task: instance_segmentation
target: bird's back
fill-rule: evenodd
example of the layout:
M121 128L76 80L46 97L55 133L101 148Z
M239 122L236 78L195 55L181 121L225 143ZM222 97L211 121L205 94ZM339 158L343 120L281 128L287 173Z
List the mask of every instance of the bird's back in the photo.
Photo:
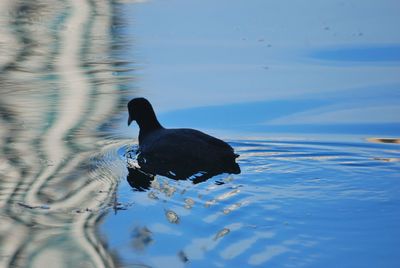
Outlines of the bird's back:
M198 171L213 171L235 173L240 173L240 168L235 162L236 155L231 146L223 141L199 131L191 129L160 129L141 137L140 142L140 153L150 162L154 162L162 166L166 169L180 166Z

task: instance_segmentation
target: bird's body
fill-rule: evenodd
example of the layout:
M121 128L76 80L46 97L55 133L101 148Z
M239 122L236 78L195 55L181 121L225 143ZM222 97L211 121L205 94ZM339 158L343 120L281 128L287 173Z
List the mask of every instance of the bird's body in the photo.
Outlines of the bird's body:
M156 164L160 174L166 175L170 172L175 173L177 178L186 178L192 175L193 171L200 172L223 173L223 172L232 173L240 173L240 167L235 163L235 159L238 155L234 154L233 150L227 143L199 131L191 129L160 129L146 135L139 144L139 150L140 154L139 163L145 166L153 166L150 163ZM179 170L175 167L178 162L180 166Z
M230 145L221 140L194 129L167 129L161 126L156 117L153 109L148 101L143 98L138 98L130 101L128 107L130 118L128 123L135 119L140 127L139 138L139 148L138 161L140 166L143 171L153 174L158 174L178 179L184 179L189 177L196 173L201 172L213 175L223 173L232 173L236 174L240 173L240 166L234 161L238 156Z

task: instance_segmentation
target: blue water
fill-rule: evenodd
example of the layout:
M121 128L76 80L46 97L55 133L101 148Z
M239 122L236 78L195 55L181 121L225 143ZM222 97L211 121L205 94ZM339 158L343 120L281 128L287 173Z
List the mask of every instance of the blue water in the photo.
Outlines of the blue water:
M119 253L124 267L134 267L142 265L153 267L169 266L174 267L229 267L233 266L324 267L394 267L398 266L399 230L397 222L400 215L397 208L400 188L398 173L400 156L399 145L355 140L344 141L295 139L249 139L229 141L241 156L239 160L242 170L242 175L220 175L204 183L194 185L189 182L174 181L167 178L157 177L157 184L147 192L138 192L131 189L126 181L122 181L118 193L118 201L125 206L123 210L116 210L116 214L108 214L100 229L107 234L109 249ZM176 212L177 222L168 218L168 211ZM124 159L123 151L127 148L120 148L119 158Z
M400 210L400 111L399 4L394 1L278 1L186 1L180 0L128 1L68 1L62 2L1 0L0 8L0 267L337 267L400 267ZM127 127L126 104L132 97L145 96L152 102L162 124L167 127L196 128L229 142L238 154L242 173L237 175L221 174L199 184L157 176L148 191L137 191L127 183L128 167L132 160L126 154L137 148L138 126Z

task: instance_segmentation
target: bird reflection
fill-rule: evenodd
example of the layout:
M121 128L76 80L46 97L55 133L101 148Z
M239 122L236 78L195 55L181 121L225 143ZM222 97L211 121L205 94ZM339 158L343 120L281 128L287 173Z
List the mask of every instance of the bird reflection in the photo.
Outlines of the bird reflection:
M139 126L139 149L136 156L138 167L129 167L128 181L132 187L140 191L146 190L151 186L151 182L157 174L176 180L191 179L194 184L203 182L214 176L224 173L240 174L240 166L235 162L238 156L230 145L221 140L194 129L172 129L164 128L159 122L154 111L152 106L148 100L144 98L134 98L128 104L128 110L129 114L128 125L134 120Z
M155 176L144 172L142 171L138 168L129 168L128 166L128 173L127 180L130 186L134 189L138 191L145 191L149 189L150 189L151 184L154 179Z
M138 191L145 191L150 189L152 184L157 174L175 180L191 180L193 184L198 184L225 172L201 171L185 166L183 166L179 163L175 163L175 167L171 170L167 171L164 169L162 165L158 166L153 163L151 166L145 165L140 166L142 167L128 167L128 171L127 180L130 186L134 189Z

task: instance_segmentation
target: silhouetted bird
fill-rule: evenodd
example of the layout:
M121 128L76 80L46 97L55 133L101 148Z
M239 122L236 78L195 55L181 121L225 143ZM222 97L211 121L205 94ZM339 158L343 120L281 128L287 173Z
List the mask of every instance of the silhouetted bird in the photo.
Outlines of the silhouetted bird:
M174 179L185 179L194 176L193 182L198 183L218 174L227 173L240 174L240 166L234 161L239 155L235 153L231 146L221 140L194 129L165 129L159 122L150 102L144 98L134 98L128 104L129 115L128 124L129 126L134 119L139 126L139 148L137 158L141 171L154 175L159 174ZM131 178L136 172L131 173Z

